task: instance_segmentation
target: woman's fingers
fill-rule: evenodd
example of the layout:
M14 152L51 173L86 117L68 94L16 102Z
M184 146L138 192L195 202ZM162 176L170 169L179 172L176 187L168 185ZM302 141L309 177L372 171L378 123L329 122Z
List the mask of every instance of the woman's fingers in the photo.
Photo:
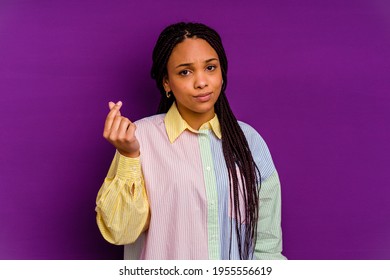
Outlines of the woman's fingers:
M122 102L120 101L116 103L116 104L112 102L109 102L109 105L110 111L107 116L106 118L103 135L105 139L106 138L110 136L111 132L112 126L114 122L116 117L120 117L121 116L120 111L121 105L122 107Z
M128 129L131 124L131 121L128 119L124 117L121 117L121 120L118 129L118 140L125 141L126 139L126 133Z
M120 101L116 103L110 101L108 104L110 111L107 116L105 123L103 135L107 140L115 146L120 153L126 156L133 157L139 156L140 145L138 141L135 136L135 132L136 126L128 118L121 116L120 111L122 104Z
M107 140L113 144L121 154L130 157L135 157L139 156L139 152L140 146L138 141L135 135L135 125L128 119L124 117L117 117L113 124L112 130L110 135ZM118 129L114 130L118 124L117 120L121 120L119 124Z
M130 122L129 126L127 128L126 132L126 136L125 136L127 141L133 141L135 137L135 135L136 125L134 123Z
M136 126L134 123L130 123L126 131L126 135L125 137L126 143L128 143L129 150L132 153L127 156L134 157L138 157L140 154L140 145L135 135Z
M112 123L110 130L110 137L113 137L113 140L115 140L117 135L119 134L119 130L121 123L121 122L123 118L122 116L115 116L115 117Z
M111 108L112 110L115 105L115 103L111 101L108 103L110 111L111 110Z

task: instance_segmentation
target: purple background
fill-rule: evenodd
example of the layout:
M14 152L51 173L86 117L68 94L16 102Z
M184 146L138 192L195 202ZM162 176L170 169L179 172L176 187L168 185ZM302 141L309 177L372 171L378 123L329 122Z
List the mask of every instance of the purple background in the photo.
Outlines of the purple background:
M108 101L123 100L125 114L134 120L150 115L156 111L159 95L149 75L152 49L159 33L166 25L180 20L203 22L215 28L222 36L229 60L228 97L237 117L255 127L266 139L281 177L283 202L284 254L291 259L390 259L390 175L389 168L390 74L390 2L373 0L329 1L172 1L64 1L0 1L0 90L1 96L0 127L1 167L0 178L0 259L122 259L122 247L110 245L103 240L95 223L95 198L114 154L114 148L102 138L102 132Z

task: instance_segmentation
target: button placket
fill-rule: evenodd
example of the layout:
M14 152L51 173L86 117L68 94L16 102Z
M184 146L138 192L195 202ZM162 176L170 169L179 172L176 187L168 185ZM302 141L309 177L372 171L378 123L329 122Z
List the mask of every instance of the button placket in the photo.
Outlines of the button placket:
M210 259L218 259L220 254L219 241L219 234L218 211L218 197L216 185L216 181L214 172L212 151L211 146L210 139L209 130L205 131L201 131L199 134L199 142L201 150L202 166L204 177L205 182L207 203L208 213L208 235L209 255Z

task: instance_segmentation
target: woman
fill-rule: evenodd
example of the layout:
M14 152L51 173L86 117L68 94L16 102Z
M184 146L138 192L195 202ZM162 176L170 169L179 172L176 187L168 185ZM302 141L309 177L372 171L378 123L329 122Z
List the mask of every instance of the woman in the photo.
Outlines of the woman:
M97 201L97 223L104 238L112 244L125 244L125 258L156 259L283 259L280 219L280 183L267 146L259 134L249 125L237 121L230 108L225 93L227 82L227 58L219 35L212 29L202 24L190 23L178 23L167 27L160 35L153 52L152 76L162 94L158 114L133 123L120 114L121 102L109 104L110 111L105 122L104 136L117 150L107 176L98 194Z

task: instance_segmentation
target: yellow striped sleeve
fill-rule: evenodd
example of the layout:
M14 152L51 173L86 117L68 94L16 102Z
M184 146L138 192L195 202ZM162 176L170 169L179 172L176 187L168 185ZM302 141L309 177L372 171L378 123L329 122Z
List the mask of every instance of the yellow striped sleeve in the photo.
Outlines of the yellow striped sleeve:
M100 232L107 241L113 244L120 245L129 244L135 242L142 232L148 228L150 217L149 206L140 163L140 158L131 158L123 156L117 151L112 162L106 178L98 193L96 201L97 222Z

